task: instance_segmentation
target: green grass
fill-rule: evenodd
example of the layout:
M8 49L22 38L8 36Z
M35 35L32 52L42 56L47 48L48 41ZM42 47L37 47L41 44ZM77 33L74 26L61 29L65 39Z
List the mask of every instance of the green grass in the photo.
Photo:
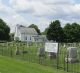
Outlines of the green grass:
M67 73L67 72L60 70L57 69L53 67L43 66L39 64L31 63L24 61L17 60L10 58L2 56L0 56L0 73Z
M17 60L26 61L33 63L35 63L39 64L39 58L37 54L38 48L42 47L40 46L42 45L38 45L38 47L36 47L35 43L34 45L34 42L32 46L27 46L27 43L23 44L25 43L9 43L7 46L7 43L0 43L0 55L7 56L15 59L16 57ZM58 66L61 68L63 68L62 70L64 70L64 67L65 65L65 70L67 70L67 63L65 63L66 49L65 47L64 49L64 47L60 45L60 47L58 48L60 48L59 52L59 56L58 63L59 61ZM49 54L46 54L46 58L44 59L43 60L42 65L45 65L51 67L55 67L56 69L57 63L57 58L52 60L50 60L50 59L47 55ZM73 64L68 64L68 70L74 72L74 71L79 72L80 72L80 63L77 63ZM23 55L24 54L19 55L15 55L16 46L19 48L17 49L24 50L28 51L28 53ZM12 57L11 54L11 50L12 52ZM80 57L79 55L79 59L80 61ZM14 44L14 46L11 45ZM80 48L80 46L78 46L79 48ZM79 50L80 53L80 49Z

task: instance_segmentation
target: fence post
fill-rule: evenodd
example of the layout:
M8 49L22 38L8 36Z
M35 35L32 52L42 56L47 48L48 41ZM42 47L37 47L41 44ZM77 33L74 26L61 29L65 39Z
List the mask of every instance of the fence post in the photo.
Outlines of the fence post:
M68 71L68 53L67 55L67 73Z
M66 61L65 62L66 55L66 51L62 54L64 54L64 72L66 69L66 63L65 65ZM64 49L67 49L65 45Z
M2 47L2 57L3 55L3 45Z
M59 44L58 42L58 47L57 58L57 69L59 69Z
M64 72L65 70L65 53L63 53L64 55Z
M12 47L11 50L11 57L13 57L12 52Z
M24 52L25 44L24 42L23 44L22 48L23 46L22 51ZM21 53L23 54L23 60L24 58L24 53Z

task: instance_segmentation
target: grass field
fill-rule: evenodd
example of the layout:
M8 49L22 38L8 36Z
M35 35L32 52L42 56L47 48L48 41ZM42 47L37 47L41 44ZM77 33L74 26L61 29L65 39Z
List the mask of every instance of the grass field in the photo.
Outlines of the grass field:
M16 60L8 57L0 56L0 73L67 73L67 72L60 70L57 69L53 67L43 66L39 64L27 62L26 61Z
M80 72L80 63L70 64L65 63L64 58L65 60L66 50L63 46L60 45L59 49L60 48L59 52L59 56L58 60L56 59L58 58L50 60L50 57L49 59L47 52L46 54L46 58L44 58L44 59L40 61L38 55L37 56L38 48L43 47L44 47L44 45L40 45L36 46L34 43L30 46L26 46L28 45L25 43L0 43L0 53L1 55L10 57L18 60L25 61L32 63L42 64L42 65L51 67L54 68L52 67L57 68L57 62L58 61L58 65L61 70L62 67L63 71L65 68L66 72L68 68L68 71L76 72ZM15 55L16 46L19 50L23 51L27 51L28 53L25 54ZM79 59L80 61L80 57L79 55ZM80 50L79 51L80 53Z

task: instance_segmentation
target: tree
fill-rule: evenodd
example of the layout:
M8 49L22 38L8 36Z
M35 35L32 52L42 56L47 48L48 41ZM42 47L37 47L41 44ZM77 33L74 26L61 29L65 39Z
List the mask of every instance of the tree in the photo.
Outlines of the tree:
M8 25L6 25L6 24L1 18L0 20L0 40L9 40L10 36L9 37L10 29Z
M48 30L48 28L47 28L44 30L45 31L41 33L44 35L46 35Z
M50 23L47 33L47 36L48 40L52 40L58 42L63 42L64 40L64 33L59 21L60 20L56 20L52 22L51 21L51 25Z
M14 33L10 33L10 41L13 41L14 39Z
M72 42L79 42L80 40L80 25L76 23L72 23L72 32L71 30L72 34Z
M37 32L40 36L41 34L41 33L37 25L33 24L32 24L28 27L30 28L34 28Z
M67 23L64 27L63 30L64 28L64 32L66 36L66 40L65 38L66 42L79 42L80 40L80 25L76 23L72 23L72 24Z
M71 42L71 27L70 23L68 23L64 26L63 31L64 29L64 34L66 35L65 42Z

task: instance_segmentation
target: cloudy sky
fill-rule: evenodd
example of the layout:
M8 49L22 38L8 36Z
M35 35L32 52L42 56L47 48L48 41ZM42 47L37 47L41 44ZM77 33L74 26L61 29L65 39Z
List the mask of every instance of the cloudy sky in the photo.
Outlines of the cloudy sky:
M63 27L65 23L70 22L75 22L80 23L80 0L0 0L0 18L2 18L10 27L12 32L13 32L16 24L21 24L27 26L28 26L33 23L37 25L40 29L42 32L47 26L48 28L49 23L54 20L58 19L62 22L61 23Z

